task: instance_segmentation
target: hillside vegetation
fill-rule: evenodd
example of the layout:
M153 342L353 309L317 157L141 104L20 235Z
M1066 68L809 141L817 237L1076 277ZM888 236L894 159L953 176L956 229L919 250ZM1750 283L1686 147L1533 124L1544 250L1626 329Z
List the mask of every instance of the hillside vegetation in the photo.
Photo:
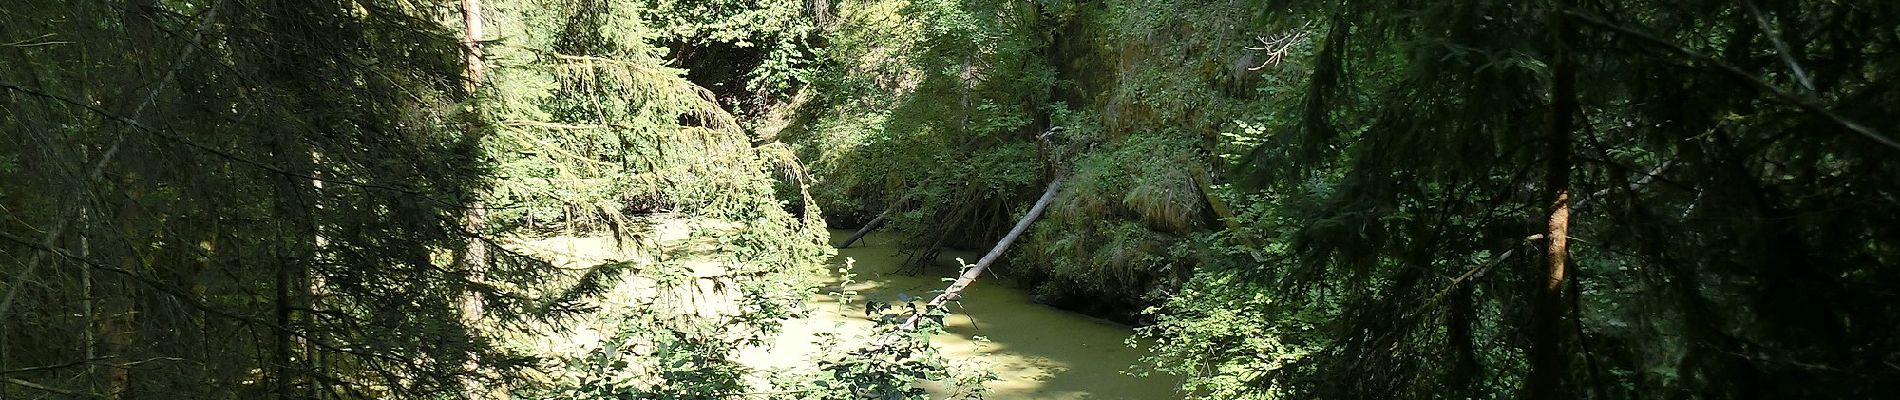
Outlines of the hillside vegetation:
M1057 0L206 0L9 1L0 7L0 398L366 399L371 398L742 398L841 399L982 398L997 373L972 353L942 350L931 338L959 334L969 285L1012 285L1036 303L1136 326L1143 361L1128 371L1180 384L1167 392L1193 399L1662 398L1880 398L1900 376L1900 133L1900 1L1608 0L1499 1ZM745 361L813 321L818 303L864 308L848 334L816 334L797 360ZM836 261L834 230L862 228L896 244L902 259L873 268ZM938 291L855 293L875 273L947 278ZM933 266L970 254L954 272Z

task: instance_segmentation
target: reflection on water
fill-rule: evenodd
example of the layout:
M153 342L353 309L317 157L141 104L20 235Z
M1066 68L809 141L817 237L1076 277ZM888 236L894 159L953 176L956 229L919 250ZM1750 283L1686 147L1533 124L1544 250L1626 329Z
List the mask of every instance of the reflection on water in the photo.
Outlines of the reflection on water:
M992 365L1000 379L990 383L994 399L1180 399L1173 389L1178 380L1168 376L1133 376L1123 373L1135 367L1146 350L1133 348L1124 343L1132 333L1131 328L1033 303L1025 293L993 281L995 276L985 276L963 293L962 309L951 306L956 315L946 318L947 333L932 340L948 357L977 358ZM905 260L895 247L898 238L875 233L856 246L841 250L833 262L841 265L847 256L856 260L857 283L846 289L858 290L860 298L893 301L899 293L927 298L947 284L940 279L956 274L955 256L973 262L979 254L946 252L944 261L921 276L885 275ZM771 352L746 353L743 361L757 367L795 367L815 350L812 343L820 332L858 333L867 331L872 323L864 317L861 300L853 303L856 307L840 307L834 298L819 296L813 300L814 316L790 322ZM832 235L840 240L853 232L833 230ZM975 335L985 337L989 342L974 341Z

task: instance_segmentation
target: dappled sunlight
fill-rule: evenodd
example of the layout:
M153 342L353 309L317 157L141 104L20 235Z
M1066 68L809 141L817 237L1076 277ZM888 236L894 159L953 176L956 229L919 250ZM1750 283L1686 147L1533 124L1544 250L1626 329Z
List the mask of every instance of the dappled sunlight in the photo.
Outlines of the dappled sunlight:
M986 277L965 291L961 302L948 305L952 313L945 321L947 334L935 336L933 343L952 360L980 362L996 373L998 380L988 383L994 399L1165 399L1182 397L1173 391L1177 379L1164 376L1135 377L1122 372L1136 365L1144 351L1128 347L1124 341L1133 333L1131 328L1031 302L1027 294ZM873 326L873 321L865 316L863 303L867 298L893 303L900 293L927 298L946 284L941 278L955 275L955 256L974 262L975 254L946 252L945 261L918 276L885 273L903 262L891 237L875 233L865 245L842 250L833 263L842 264L846 256L856 260L857 282L841 289L858 291L858 296L842 306L836 297L821 294L811 299L811 316L788 322L777 342L770 345L771 350L755 349L741 356L742 363L761 368L800 368L822 350L814 344L824 332L860 340ZM938 396L945 395L943 386L927 382L922 385ZM833 231L834 236L849 236L849 231ZM825 285L836 285L835 277Z
M965 291L961 302L948 304L952 314L944 320L946 333L933 337L933 343L951 360L994 372L998 379L987 384L994 399L1164 399L1181 397L1173 392L1177 378L1161 376L1137 377L1123 373L1136 365L1144 351L1124 344L1133 330L1121 325L1033 303L1027 294L987 276ZM813 363L829 351L822 336L838 335L837 346L855 346L867 341L876 321L865 315L865 300L896 302L899 294L926 298L947 284L942 280L955 274L955 257L973 261L977 255L952 251L924 275L887 274L904 260L891 236L873 233L864 245L840 251L833 264L842 264L847 256L856 260L856 281L842 288L835 276L820 281L823 287L807 302L809 316L787 321L775 341L741 351L736 360L755 369L815 370ZM624 249L609 237L558 237L518 242L508 247L554 261L557 268L580 268L611 260L639 260L635 245ZM577 357L600 346L604 324L576 319L566 328L525 340L537 353ZM609 308L636 300L631 297L652 296L635 277L607 294L597 304ZM692 228L675 221L662 221L654 227L651 238L666 247L678 247ZM919 384L938 397L946 396L949 389L932 381ZM857 295L844 302L826 292L854 290ZM847 235L851 232L832 231L834 235Z

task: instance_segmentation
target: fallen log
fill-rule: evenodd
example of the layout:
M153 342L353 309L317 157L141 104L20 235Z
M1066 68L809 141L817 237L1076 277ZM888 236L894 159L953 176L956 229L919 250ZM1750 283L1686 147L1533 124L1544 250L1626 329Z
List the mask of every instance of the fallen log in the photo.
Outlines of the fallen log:
M846 240L842 243L837 245L836 248L841 249L848 248L850 245L859 240L882 225L886 219L892 208L888 208L873 219L867 223Z
M1042 213L1055 196L1062 182L1057 180L1050 183L1046 190L1032 207L1006 235L998 241L994 247L976 263L972 265L938 295L925 305L924 310L934 310L943 307L944 303L956 299L960 292L971 284L1012 245ZM914 328L925 313L914 313L893 333L908 331ZM889 340L892 336L886 336L881 342Z

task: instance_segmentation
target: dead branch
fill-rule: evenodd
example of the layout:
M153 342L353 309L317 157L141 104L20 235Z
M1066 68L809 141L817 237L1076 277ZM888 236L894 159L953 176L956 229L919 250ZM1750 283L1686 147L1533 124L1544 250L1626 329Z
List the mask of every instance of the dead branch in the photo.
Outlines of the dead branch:
M962 274L939 294L925 305L924 310L932 310L941 309L945 303L957 299L961 291L970 285L1013 244L1042 213L1052 201L1062 184L1061 179L1050 183L1041 196L1032 207L1004 237L1000 239L992 249L975 264L970 265ZM881 344L886 343L898 333L912 330L925 313L914 313L897 329L877 342Z
M1834 123L1883 145L1900 150L1900 142L1885 135L1872 127L1850 120L1828 108L1812 97L1795 93L1770 83L1761 78L1738 67L1680 44L1645 32L1634 28L1611 22L1597 16L1572 10L1565 13L1587 24L1632 37L1700 62L1737 78L1759 89L1766 91L1785 102L1805 111L1818 115Z
M1258 66L1247 69L1250 71L1257 71L1265 68L1270 65L1279 64L1295 45L1302 43L1310 36L1310 22L1285 33L1271 37L1265 36L1256 36L1255 40L1261 44L1257 47L1245 47L1249 50L1264 51L1267 59Z

